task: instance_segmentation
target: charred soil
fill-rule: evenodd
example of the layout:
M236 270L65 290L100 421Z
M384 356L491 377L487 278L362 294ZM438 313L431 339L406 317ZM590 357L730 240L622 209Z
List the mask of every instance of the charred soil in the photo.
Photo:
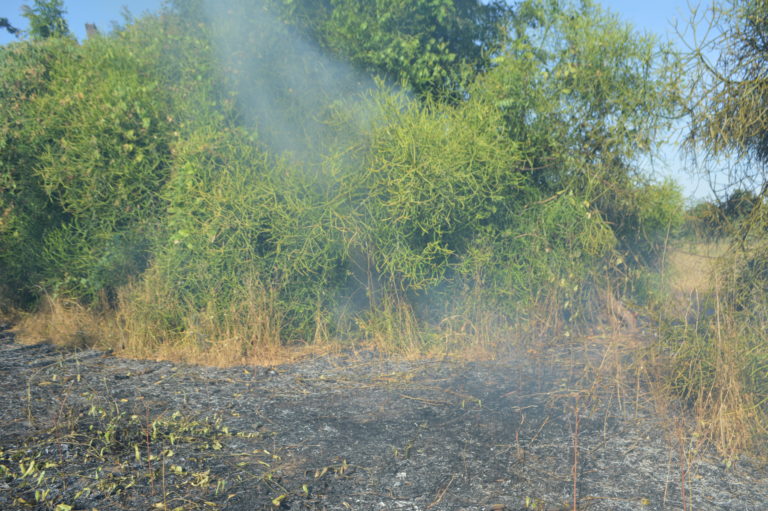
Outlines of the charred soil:
M606 342L587 342L536 353L514 353L495 361L399 360L369 350L341 352L274 368L244 367L221 369L118 358L98 350L64 351L47 344L21 345L7 332L0 332L0 509L194 510L523 510L587 509L602 510L644 509L749 510L767 509L768 483L766 467L751 459L722 461L692 436L675 432L671 419L660 415L637 373L618 371Z

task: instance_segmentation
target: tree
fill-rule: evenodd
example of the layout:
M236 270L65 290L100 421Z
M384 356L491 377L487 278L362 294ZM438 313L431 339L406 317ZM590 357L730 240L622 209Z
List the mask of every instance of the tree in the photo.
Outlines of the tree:
M686 220L685 233L695 239L700 239L713 240L723 235L725 228L725 220L722 209L717 205L709 201L701 201L686 211Z
M679 195L670 184L656 185L637 168L637 159L653 155L658 133L663 132L680 109L680 65L675 53L649 36L640 35L613 14L588 1L527 0L517 5L510 44L496 59L496 66L478 79L470 91L476 95L490 96L504 113L511 138L526 147L530 173L540 190L549 197L566 192L581 196L610 223L622 249L636 254L643 253L648 262L659 253L653 238L663 237L680 204ZM646 233L651 224L658 232Z
M710 33L719 34L712 39L699 42L699 46L690 55L696 64L697 78L690 102L691 119L687 145L692 152L703 151L702 161L728 160L728 188L752 188L760 191L760 195L765 197L768 178L766 167L768 160L768 117L764 114L768 108L768 2L761 0L730 0L724 4L714 4L709 10ZM712 53L718 56L713 59L706 56Z
M33 40L37 40L46 39L52 37L65 37L70 35L68 25L63 16L66 12L63 8L63 0L34 0L34 7L23 6L23 16L29 20L30 27L28 31Z
M8 19L6 18L0 18L0 28L3 28L7 30L10 34L14 35L18 35L19 31L20 30L11 25Z
M240 0L228 3L227 8L214 12L205 9L200 0L171 0L172 9L184 17L208 24L220 14L233 20L240 31L259 31L258 23L266 16L276 16L287 26L297 31L289 37L306 39L359 69L407 86L417 93L457 92L477 74L491 67L491 60L506 40L506 29L512 10L501 0L487 2L479 0ZM271 33L276 27L269 27Z
M407 83L418 92L457 91L470 78L490 67L492 57L501 49L511 12L504 2L496 1L485 3L475 0L391 0L384 2L377 0L332 0L330 16L322 26L320 38L323 45L368 71L381 73L397 82Z
M747 218L753 212L755 207L757 207L760 200L753 192L748 190L736 189L721 206L723 214L726 218L732 221L742 220Z
M700 42L690 56L696 64L697 77L690 101L690 128L686 143L690 152L695 155L699 153L703 162L716 162L720 167L705 167L704 172L710 174L711 181L722 181L725 173L724 190L736 190L728 197L720 199L724 215L732 219L740 219L738 240L761 240L768 243L768 217L763 207L768 193L768 119L765 114L768 109L768 3L764 0L731 0L721 5L715 4L705 13L709 18L709 33L716 33L716 37ZM707 58L714 53L716 58Z

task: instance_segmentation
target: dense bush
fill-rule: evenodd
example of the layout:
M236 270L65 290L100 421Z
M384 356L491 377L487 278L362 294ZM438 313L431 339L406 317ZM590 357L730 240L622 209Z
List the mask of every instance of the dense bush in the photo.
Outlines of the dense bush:
M577 7L533 0L519 5L508 44L488 22L502 19L499 5L487 10L472 2L420 3L416 24L445 15L435 47L385 24L374 28L384 48L349 57L358 71L365 56L373 69L407 77L412 90L400 91L361 76L346 64L328 58L309 42L313 37L344 55L349 40L367 36L374 27L357 26L330 7L320 25L298 20L291 27L264 22L299 12L285 3L279 10L249 19L250 2L210 14L202 2L177 2L174 9L135 21L120 31L82 43L57 38L2 47L2 149L2 268L13 288L49 292L118 308L124 323L148 339L232 337L247 351L268 337L289 340L398 330L395 322L421 332L437 331L448 317L474 321L479 311L492 310L507 323L544 318L553 331L582 318L596 299L595 289L617 275L616 260L639 271L653 266L664 237L676 225L680 194L671 184L652 185L635 170L634 160L650 148L653 137L675 105L675 65L657 57L655 42L638 36L590 3ZM398 53L374 55L406 40L426 56L437 47L442 57L415 62ZM470 25L456 24L455 14L473 11ZM254 318L269 315L269 328L253 329ZM478 48L496 49L494 64ZM429 94L447 84L452 94ZM469 43L481 30L487 39ZM301 27L310 31L309 40L297 33Z
M497 108L482 101L469 101L457 107L429 103L425 105L406 101L401 97L384 97L378 119L369 143L363 187L358 193L366 227L365 248L376 268L391 285L404 289L426 289L434 286L450 275L450 269L471 247L476 236L486 228L502 230L525 202L527 189L531 188L528 177L521 170L523 163L521 152L517 144L506 136Z
M341 229L334 223L345 214L339 210L343 205L324 195L321 189L326 184L313 182L301 167L292 167L286 162L270 157L244 130L231 129L201 130L177 146L174 173L163 194L168 204L166 227L168 235L158 247L154 262L160 284L170 289L184 306L221 314L242 298L248 285L276 291L275 297L293 335L306 334L317 312L327 310L336 288L343 284L344 247Z
M669 126L669 118L678 110L680 68L673 52L662 47L651 37L638 35L612 15L588 1L577 8L567 3L528 1L519 5L514 30L516 36L505 51L497 57L497 66L480 78L473 91L494 101L502 111L512 139L522 142L533 178L541 192L552 194L568 190L585 199L612 225L622 248L643 251L645 260L650 256L648 242L659 237L659 225L678 221L682 200L671 184L653 185L636 169L635 160L653 149L655 134ZM658 225L644 224L647 219Z
M2 82L5 112L2 118L4 181L2 200L6 204L2 235L4 273L10 288L22 291L15 298L29 297L29 290L35 288L88 301L114 297L115 289L145 269L153 240L163 223L166 205L160 192L171 173L172 144L203 109L209 118L222 117L212 94L200 101L215 78L199 81L201 68L212 62L205 52L206 46L182 34L179 22L173 26L151 17L109 37L95 37L81 45L68 38L52 38L33 43L22 42L2 48L2 62L6 69ZM168 55L188 55L197 52L195 65Z
M67 217L67 222L59 229L48 233L44 241L45 275L43 283L55 291L91 300L101 291L111 292L145 267L149 249L150 237L159 224L162 202L159 192L167 179L170 160L169 146L172 128L169 100L154 68L160 48L144 46L137 49L131 37L123 36L112 40L97 38L85 44L71 60L59 62L52 74L52 86L49 94L34 103L42 121L39 127L51 135L52 139L38 157L35 170L42 180L46 193L60 205Z
M0 272L3 276L4 298L13 301L28 302L45 268L43 257L44 238L47 232L58 227L65 219L61 206L48 198L42 178L35 171L40 157L53 139L53 135L41 127L47 116L41 118L36 106L38 101L50 93L52 69L59 60L66 59L78 49L72 40L54 39L33 43L24 42L0 48L0 215Z

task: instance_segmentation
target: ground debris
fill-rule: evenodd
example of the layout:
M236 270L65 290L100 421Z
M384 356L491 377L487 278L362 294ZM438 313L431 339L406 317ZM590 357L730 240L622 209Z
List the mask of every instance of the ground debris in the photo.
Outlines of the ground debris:
M695 438L670 436L644 396L634 395L618 381L597 387L594 383L603 376L591 368L600 346L567 348L531 357L522 353L495 362L402 361L372 353L346 353L322 356L268 370L252 367L214 368L122 359L94 350L64 352L49 345L23 346L3 337L0 352L0 509L62 509L383 510L544 510L573 509L575 486L578 509L603 510L719 509L763 510L768 499L767 468L749 460L721 461L696 444Z

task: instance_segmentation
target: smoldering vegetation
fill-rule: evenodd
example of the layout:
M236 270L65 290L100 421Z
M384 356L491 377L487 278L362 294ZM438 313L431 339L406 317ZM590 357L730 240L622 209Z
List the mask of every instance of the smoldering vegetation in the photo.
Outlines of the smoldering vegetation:
M674 340L693 331L687 322L662 314L670 297L662 271L670 242L683 224L683 200L675 183L655 180L638 167L684 104L683 66L677 54L592 3L525 1L511 8L500 2L398 2L243 0L221 7L210 1L174 0L160 13L131 20L118 30L79 43L65 36L37 37L0 47L0 292L5 310L33 311L39 335L77 344L103 343L123 354L227 363L259 363L292 349L364 342L390 352L442 354L466 348L490 351L529 339L568 339L598 327L637 327L636 309L663 325L659 377L680 395L690 397L718 379L692 378L684 370L700 357L676 349ZM750 354L749 364L728 379L747 384L766 366ZM742 405L755 413L745 423L760 424L761 389Z
M203 12L211 46L214 52L216 69L220 81L218 85L237 102L235 106L242 124L255 132L269 151L278 154L290 153L305 164L321 164L322 158L337 149L327 139L341 131L328 124L337 109L343 104L346 113L344 130L352 133L366 129L365 125L372 113L363 96L374 88L373 78L355 70L350 64L324 52L296 28L284 22L274 8L262 1L237 1L223 7L212 1L206 1Z
M3 487L0 498L3 509L165 509L247 511L377 509L502 511L588 509L595 511L694 509L709 511L728 509L760 509L768 497L765 466L748 459L727 462L703 455L701 438L687 436L684 429L659 418L646 392L613 372L617 367L602 357L594 344L548 349L546 358L523 353L505 361L396 360L371 350L331 354L272 368L237 367L214 368L118 358L97 350L63 351L46 344L26 346L4 340L0 331L0 416L5 427L0 430L0 471Z
M410 92L408 82L388 86L386 68L378 72L371 52L345 63L321 50L333 36L336 9L312 20L278 2L240 2L224 8L193 2L179 2L161 15L140 19L113 34L77 44L65 38L12 44L3 49L7 106L8 142L3 153L9 186L5 187L4 258L9 296L21 304L33 302L40 293L119 311L131 339L159 343L192 336L209 343L222 336L215 325L255 325L257 317L270 317L264 332L243 334L244 350L265 340L310 340L319 335L378 337L415 347L439 341L446 318L461 318L453 329L480 332L484 321L525 322L551 332L563 331L591 312L599 292L623 294L607 277L621 275L623 287L634 286L634 271L655 264L661 233L677 214L682 200L672 185L646 182L631 166L639 134L659 127L672 104L654 90L674 78L673 67L652 60L653 42L637 35L597 8L582 10L567 5L546 13L543 5L530 4L529 20L480 73L481 62L459 82L441 76L459 76L459 70L438 68L446 61L466 69L471 62L437 44L434 62L411 61L401 54L402 65L438 76L421 95ZM592 41L577 34L593 15L602 17L589 34L604 30L617 39L632 37L636 45L614 48L622 68L590 54ZM433 34L401 32L369 34L412 43ZM591 78L603 68L606 86L596 88ZM575 114L584 116L580 128L568 122ZM636 80L632 88L617 86L627 77ZM385 56L399 46L381 44ZM20 163L35 172L22 174ZM636 235L642 222L646 237Z

